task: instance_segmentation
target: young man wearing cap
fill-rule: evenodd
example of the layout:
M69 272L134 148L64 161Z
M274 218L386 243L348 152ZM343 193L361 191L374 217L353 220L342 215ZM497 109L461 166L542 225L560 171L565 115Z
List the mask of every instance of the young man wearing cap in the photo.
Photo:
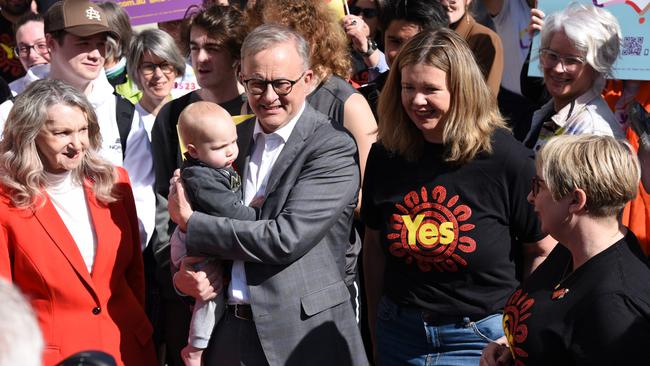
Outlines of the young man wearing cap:
M45 13L45 30L47 43L51 56L49 77L67 82L84 93L94 107L98 117L102 138L102 156L118 166L123 164L123 154L116 114L116 98L113 94L114 90L108 81L103 70L105 55L107 34L115 34L109 27L101 8L85 0L65 0L56 3Z
M109 82L103 69L108 35L116 39L120 37L109 27L102 8L86 0L64 0L53 5L45 15L45 32L51 56L49 77L62 80L83 91L95 108L98 118L102 139L102 156L116 165L123 165L129 173L136 202L143 249L146 245L146 238L150 236L144 228L153 228L155 210L155 196L152 188L154 176L153 163L148 136L141 119L130 102L114 93L114 88Z

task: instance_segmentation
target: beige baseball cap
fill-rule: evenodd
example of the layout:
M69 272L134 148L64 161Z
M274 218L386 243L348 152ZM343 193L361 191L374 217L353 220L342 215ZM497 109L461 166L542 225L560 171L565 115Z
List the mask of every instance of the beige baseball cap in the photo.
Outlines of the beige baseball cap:
M57 2L51 6L45 14L45 33L49 33L62 30L80 37L85 37L105 32L116 38L120 38L114 31L109 28L105 15L100 7L86 0L64 0Z

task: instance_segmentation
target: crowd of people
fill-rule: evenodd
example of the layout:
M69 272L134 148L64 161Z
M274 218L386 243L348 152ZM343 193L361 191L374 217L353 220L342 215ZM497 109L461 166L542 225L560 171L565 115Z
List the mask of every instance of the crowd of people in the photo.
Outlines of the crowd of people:
M0 365L82 365L464 365L499 366L636 364L650 343L650 217L647 189L650 185L650 81L613 80L613 67L620 54L622 34L617 19L602 7L574 2L548 16L525 0L348 0L342 17L321 0L204 1L201 8L188 9L184 19L134 30L126 11L115 2L0 0L0 87L0 316ZM543 79L527 77L529 59L538 60ZM540 48L531 50L532 37L540 37Z

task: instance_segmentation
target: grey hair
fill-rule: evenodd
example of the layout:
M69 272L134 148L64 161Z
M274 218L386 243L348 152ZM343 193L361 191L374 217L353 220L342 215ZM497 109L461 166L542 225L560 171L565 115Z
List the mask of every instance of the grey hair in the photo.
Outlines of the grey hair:
M618 57L621 45L621 31L618 21L610 12L599 7L572 2L563 10L552 14L545 19L541 34L541 47L546 49L549 45L554 34L562 30L577 49L584 53L586 61L596 72L598 76L594 82L592 89L598 93L603 89L606 78L611 76L613 65Z
M295 31L287 27L273 23L261 25L257 27L247 35L242 45L241 52L241 59L243 64L245 57L256 54L260 52L271 48L279 44L284 43L289 41L294 42L297 51L302 60L303 66L305 70L310 69L310 49L308 43L302 35Z
M99 125L94 109L83 93L62 81L53 79L42 79L33 82L20 94L16 97L15 102L7 118L0 143L0 183L8 189L13 204L17 207L37 207L44 204L42 189L47 186L44 166L37 148L36 139L48 119L48 108L55 105L65 105L79 108L84 114L88 123L89 148L85 152L81 163L72 173L73 180L82 184L85 178L93 181L93 190L98 200L105 204L116 201L112 191L116 176L113 165L99 156L101 145L101 137Z
M34 313L29 303L16 287L4 279L0 278L0 297L2 300L0 303L0 335L0 366L11 366L15 365L34 366L40 366L44 343L41 332Z
M177 75L183 75L185 71L186 63L174 39L165 31L158 29L144 29L133 37L127 59L127 70L129 78L142 90L142 86L138 74L138 69L145 53L148 52L171 64L176 70Z

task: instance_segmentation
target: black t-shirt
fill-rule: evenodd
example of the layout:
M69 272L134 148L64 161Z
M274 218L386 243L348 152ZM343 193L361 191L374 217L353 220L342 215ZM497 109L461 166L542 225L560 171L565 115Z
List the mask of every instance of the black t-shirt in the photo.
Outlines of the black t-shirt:
M630 230L625 237L572 272L572 255L564 245L558 245L549 256L510 298L504 310L504 328L518 365L524 366L543 365L639 365L648 363L647 349L650 344L650 270L634 235Z
M14 48L16 45L15 37L13 31L13 24L0 14L0 75L8 84L26 74L17 54L14 53Z
M481 153L473 160L461 166L444 162L444 145L426 144L421 158L416 162L410 162L395 154L389 152L379 143L374 144L370 152L364 180L362 214L367 226L380 232L386 256L386 267L384 275L384 293L398 304L422 308L450 316L470 316L479 317L501 311L508 297L518 285L515 274L515 255L518 239L522 242L533 242L543 238L533 207L526 200L534 170L533 153L515 140L507 131L499 130L493 134L493 154Z

